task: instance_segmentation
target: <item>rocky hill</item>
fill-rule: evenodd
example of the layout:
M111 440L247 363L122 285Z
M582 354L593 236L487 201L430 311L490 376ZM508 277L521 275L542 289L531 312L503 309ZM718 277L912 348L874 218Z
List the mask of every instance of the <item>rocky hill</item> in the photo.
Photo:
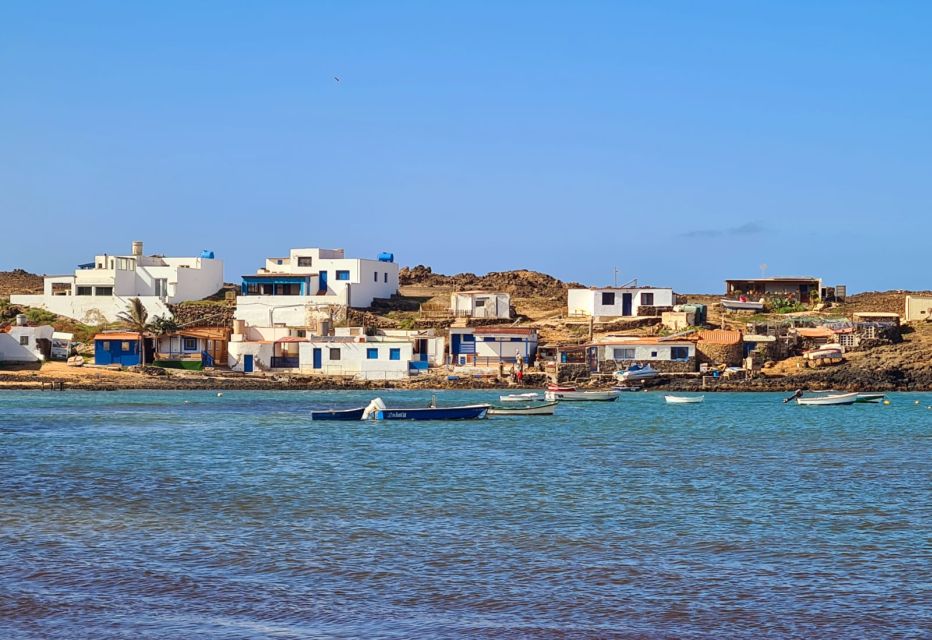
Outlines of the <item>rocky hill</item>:
M527 270L519 270L500 272L491 272L481 276L471 273L464 273L449 275L434 273L430 267L422 265L402 268L399 274L400 284L453 289L459 290L478 289L506 292L517 298L540 298L565 300L566 289L585 286L577 283L567 283L543 273Z
M41 294L43 291L43 277L39 275L33 274L21 269L15 269L11 271L0 271L0 296L5 298L15 294Z

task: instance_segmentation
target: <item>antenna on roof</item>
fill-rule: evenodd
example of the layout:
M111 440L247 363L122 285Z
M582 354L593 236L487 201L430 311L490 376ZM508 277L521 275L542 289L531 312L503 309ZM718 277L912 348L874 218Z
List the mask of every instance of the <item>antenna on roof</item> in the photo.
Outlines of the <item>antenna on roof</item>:
M765 277L768 266L766 263L761 263L759 266L761 273L761 277Z
M613 288L617 288L618 284L617 283L617 278L619 273L619 269L616 267L614 267L613 272Z

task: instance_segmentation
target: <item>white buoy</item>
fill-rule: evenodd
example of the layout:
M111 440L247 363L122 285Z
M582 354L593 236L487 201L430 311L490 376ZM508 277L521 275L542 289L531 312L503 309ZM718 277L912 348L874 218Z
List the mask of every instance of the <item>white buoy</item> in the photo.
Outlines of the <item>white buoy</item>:
M223 393L222 392L218 392L217 395L217 397L222 397L223 395Z

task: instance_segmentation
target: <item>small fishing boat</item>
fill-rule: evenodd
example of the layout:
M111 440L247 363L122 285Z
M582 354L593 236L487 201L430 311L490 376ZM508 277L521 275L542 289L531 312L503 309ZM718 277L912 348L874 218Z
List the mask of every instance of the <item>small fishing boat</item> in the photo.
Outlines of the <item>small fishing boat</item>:
M554 415L557 402L550 402L548 403L539 403L525 406L505 407L493 407L489 409L488 414L490 416L546 415Z
M362 419L366 407L358 407L360 408L344 409L316 410L311 412L311 417L312 421L332 420L349 421L358 421Z
M612 387L612 389L621 393L626 392L634 392L643 391L642 387L636 386L624 386L618 385Z
M577 387L569 385L561 385L552 383L547 385L546 391L552 391L556 392L565 391L575 391Z
M532 392L527 393L503 395L499 398L501 402L528 402L541 401L542 399L540 393Z
M808 397L796 397L796 401L798 405L811 405L815 406L832 405L851 405L857 401L858 393L848 393L842 394Z
M740 310L763 311L764 307L764 300L757 301L741 300L721 299L722 306L727 310L731 310L735 311Z
M387 420L417 420L421 421L428 420L436 421L441 420L463 420L484 419L492 405L482 404L445 407L438 407L433 401L431 406L419 408L388 408L380 398L376 398L363 410L362 419L370 419L382 421Z
M876 403L881 401L885 398L885 394L881 392L865 392L863 393L858 393L857 396L856 403Z
M667 404L692 404L704 402L704 396L683 396L665 395L664 398Z
M545 399L550 402L561 401L615 401L621 393L615 390L601 391L579 391L574 388L569 390L557 391L552 391L548 390L545 394Z
M621 382L628 382L636 380L641 380L653 378L658 376L660 373L649 364L640 365L634 364L623 370L619 370L614 373L614 377Z

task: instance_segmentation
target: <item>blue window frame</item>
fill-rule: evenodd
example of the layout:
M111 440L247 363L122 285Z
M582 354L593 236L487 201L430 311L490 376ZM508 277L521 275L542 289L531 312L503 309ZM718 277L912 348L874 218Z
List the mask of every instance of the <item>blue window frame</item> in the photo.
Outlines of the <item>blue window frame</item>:
M197 339L195 338L183 337L183 345L182 347L183 351L198 351Z
M367 348L367 359L378 359L378 349L376 348Z
M671 347L671 359L674 360L684 361L688 360L689 356L689 351L688 347Z
M496 340L496 338L492 337L484 337L483 340L485 342L495 342Z
M400 360L400 348L390 348L389 359L392 360Z
M518 337L513 337L509 340L512 342L522 342L523 340L522 338Z
M341 281L346 281L350 280L350 270L336 270L336 280Z
M472 334L462 334L462 341L465 342L475 342L475 336Z
M384 283L387 283L388 279L388 272L384 273Z

